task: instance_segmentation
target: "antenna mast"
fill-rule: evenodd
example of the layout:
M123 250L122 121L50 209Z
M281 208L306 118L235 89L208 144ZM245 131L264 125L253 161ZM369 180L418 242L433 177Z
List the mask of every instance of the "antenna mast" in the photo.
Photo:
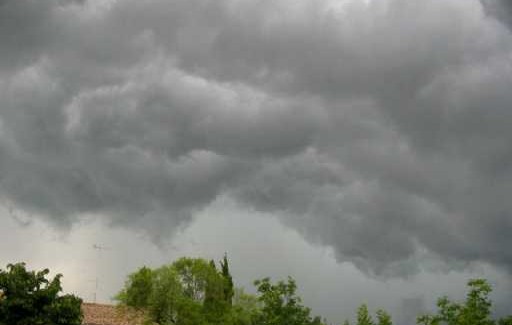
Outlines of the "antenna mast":
M97 301L97 293L99 286L99 278L98 271L99 263L101 262L100 258L101 256L101 252L104 250L108 250L111 248L104 246L102 246L98 244L93 244L92 248L97 251L98 255L97 256L96 274L95 281L95 287L93 297L93 302L96 303Z

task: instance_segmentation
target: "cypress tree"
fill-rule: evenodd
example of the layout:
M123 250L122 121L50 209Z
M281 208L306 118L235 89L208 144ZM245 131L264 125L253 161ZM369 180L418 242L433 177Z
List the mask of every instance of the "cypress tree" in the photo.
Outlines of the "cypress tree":
M224 280L224 299L229 307L233 306L232 305L232 301L234 294L234 286L232 277L229 270L229 265L228 261L227 254L225 254L223 259L220 263L221 267L221 274Z

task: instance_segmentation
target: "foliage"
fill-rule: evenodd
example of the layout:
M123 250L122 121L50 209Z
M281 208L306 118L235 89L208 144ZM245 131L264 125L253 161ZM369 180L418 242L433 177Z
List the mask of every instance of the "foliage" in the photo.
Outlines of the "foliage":
M498 321L498 325L512 325L512 315L508 316L504 318L499 319Z
M179 281L183 289L183 295L196 302L203 302L207 287L211 282L220 279L214 266L203 259L196 259L183 257L172 264L172 267L176 272Z
M50 281L46 277L49 273L48 268L38 272L32 271L27 271L24 263L9 264L6 271L0 269L0 324L17 325L80 325L82 320L81 299L72 295L68 295L58 296L62 290L60 281L61 275L57 275Z
M152 284L147 306L152 319L159 324L177 324L178 311L183 299L183 291L178 279L177 273L172 266L163 266L152 272Z
M379 309L376 314L377 316L378 325L392 325L392 323L391 316L385 311L381 309Z
M437 301L438 313L434 315L422 315L417 319L418 324L431 325L445 324L450 325L493 325L497 322L491 318L491 309L492 303L489 297L492 288L485 279L473 279L468 282L469 290L464 303L458 303L450 301L447 297L442 297ZM512 317L510 317L499 320L498 323L504 325L510 323Z
M227 255L225 254L222 261L220 262L221 268L221 272L224 282L223 288L224 300L227 304L229 306L233 305L232 304L232 300L234 295L234 285L232 277L230 273L228 259L227 260Z
M228 306L225 296L226 288L226 280L222 273L218 272L213 261L208 262L203 259L184 257L169 265L165 265L157 269L142 268L129 276L124 287L115 298L122 304L139 308L146 308L149 312L151 320L161 324L176 324L180 325L193 324L211 324L222 323L230 317L227 312ZM224 262L227 267L227 258Z
M293 278L288 277L288 282L280 281L273 285L268 277L254 282L260 295L259 299L263 305L257 323L263 325L280 325L284 324L291 325L306 325L321 324L319 317L313 319L310 315L310 309L301 305L301 298L295 294L297 287Z
M321 319L310 315L310 309L302 304L302 299L296 294L297 286L295 280L290 277L285 281L274 283L268 277L254 282L257 291L256 295L248 294L239 288L235 288L230 271L228 259L225 255L217 268L215 262L197 258L182 258L171 264L155 269L144 267L129 275L124 287L116 297L121 304L144 309L149 316L148 321L163 325L322 325ZM492 288L485 280L477 279L468 283L470 289L463 303L452 302L446 296L437 300L438 312L433 315L424 315L418 318L418 324L427 325L512 325L512 315L495 321L491 317L491 301L489 297ZM391 317L386 311L378 309L373 319L366 304L362 304L357 310L357 325L393 325ZM60 299L60 305L65 309L68 304L72 305L72 300ZM76 325L71 322L54 322L43 325L64 324ZM44 324L35 322L25 323L13 323L8 325ZM0 304L3 299L0 290ZM343 324L350 325L347 319ZM47 287L53 287L50 282Z
M231 318L230 323L234 325L249 325L253 324L258 317L261 310L261 303L257 296L245 293L242 288L235 288L233 292L233 297L231 313L230 312Z
M368 308L366 304L362 304L358 309L357 314L357 325L374 325L374 323L370 315L369 314Z
M137 308L143 308L148 306L150 295L152 291L153 276L153 272L149 267L144 266L135 272L129 275L124 289L114 298L126 305L131 306Z
M362 304L357 310L357 325L392 325L392 320L390 315L385 311L381 309L377 310L376 314L377 322L376 324L369 312L368 308L366 304ZM345 319L343 325L349 325L349 321Z

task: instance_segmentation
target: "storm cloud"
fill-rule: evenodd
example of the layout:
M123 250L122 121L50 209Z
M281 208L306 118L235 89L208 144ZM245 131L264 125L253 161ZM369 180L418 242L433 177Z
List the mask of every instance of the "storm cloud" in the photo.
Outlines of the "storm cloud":
M284 224L300 232L309 242L333 248L338 261L349 261L370 275L406 276L427 268L458 268L482 261L512 272L512 213L512 127L512 35L506 10L507 2L468 0L301 1L203 0L192 1L136 0L56 1L4 0L0 2L0 198L8 204L60 227L70 227L81 215L102 214L112 225L145 231L155 242L190 223L192 214L224 195L248 209L277 215Z

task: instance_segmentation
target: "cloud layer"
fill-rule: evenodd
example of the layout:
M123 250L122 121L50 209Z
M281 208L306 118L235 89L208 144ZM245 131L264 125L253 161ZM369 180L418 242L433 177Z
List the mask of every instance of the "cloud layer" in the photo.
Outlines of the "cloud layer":
M273 213L312 242L332 247L339 261L349 261L370 274L391 276L412 274L425 267L457 267L481 260L512 271L511 237L512 143L512 39L507 10L490 10L508 3L468 0L410 2L403 0L369 1L301 1L204 0L192 1L136 0L56 1L2 0L0 10L0 197L9 204L61 226L70 226L82 214L102 214L112 224L145 231L157 241L189 222L191 213L208 205L222 194L231 197L246 208Z

